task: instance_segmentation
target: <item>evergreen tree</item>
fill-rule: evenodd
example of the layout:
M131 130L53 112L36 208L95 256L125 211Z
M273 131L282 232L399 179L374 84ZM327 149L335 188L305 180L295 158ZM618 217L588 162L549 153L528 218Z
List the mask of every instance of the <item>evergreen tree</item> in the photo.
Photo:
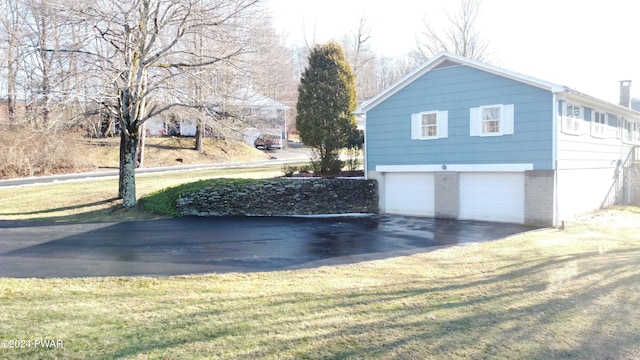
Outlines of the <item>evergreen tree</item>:
M355 132L356 124L354 112L356 105L356 95L354 75L350 65L346 59L342 48L339 44L331 42L324 45L314 47L309 56L309 64L303 73L299 89L296 123L302 142L314 149L314 159L312 163L314 171L324 174L333 174L339 172L343 165L339 158L339 150L350 145Z

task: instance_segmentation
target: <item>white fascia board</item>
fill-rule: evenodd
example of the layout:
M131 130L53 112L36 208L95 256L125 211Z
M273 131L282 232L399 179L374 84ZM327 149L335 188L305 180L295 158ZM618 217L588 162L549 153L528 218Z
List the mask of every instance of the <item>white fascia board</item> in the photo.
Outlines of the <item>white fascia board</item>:
M505 69L471 59L466 58L458 55L445 53L445 55L454 61L460 62L462 64L503 77L504 77L536 87L553 92L560 92L565 90L564 86L513 71Z
M448 164L402 165L377 165L374 169L378 172L448 172L446 171L455 172L522 172L530 170L533 170L533 164L529 163L522 163L518 164Z

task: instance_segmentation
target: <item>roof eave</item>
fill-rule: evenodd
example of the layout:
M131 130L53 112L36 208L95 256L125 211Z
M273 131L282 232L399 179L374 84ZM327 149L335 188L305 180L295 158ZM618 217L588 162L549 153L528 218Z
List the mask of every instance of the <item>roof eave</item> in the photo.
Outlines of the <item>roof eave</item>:
M583 105L587 105L594 108L616 114L622 114L622 115L635 120L640 120L640 112L627 107L609 102L583 93L572 89L566 88L566 90L559 94L560 99L564 99L577 102Z

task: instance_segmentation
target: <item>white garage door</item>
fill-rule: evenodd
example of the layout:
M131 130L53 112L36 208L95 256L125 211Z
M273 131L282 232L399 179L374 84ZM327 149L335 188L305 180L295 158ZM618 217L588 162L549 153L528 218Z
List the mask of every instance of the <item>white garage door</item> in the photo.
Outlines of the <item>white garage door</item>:
M524 173L464 173L460 175L460 218L465 219L517 223L524 223Z
M387 173L385 176L385 213L396 214L426 216L434 216L434 175L431 173Z

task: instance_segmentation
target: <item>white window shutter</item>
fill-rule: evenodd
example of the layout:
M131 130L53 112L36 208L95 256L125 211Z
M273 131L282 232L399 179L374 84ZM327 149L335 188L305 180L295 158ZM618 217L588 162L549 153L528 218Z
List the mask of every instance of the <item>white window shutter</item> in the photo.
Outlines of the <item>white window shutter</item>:
M508 105L504 105L503 108L502 127L502 131L503 135L512 134L514 134L514 107L513 103Z
M614 138L621 139L622 137L623 130L625 119L622 117L618 117L618 120L616 129L616 137Z
M421 139L422 127L422 117L420 113L415 113L411 115L411 139Z
M448 136L448 111L439 111L437 114L437 137L440 138L447 138Z
M570 130L566 127L568 126L567 121L567 103L564 101L562 101L560 107L560 119L561 119L560 123L561 131L566 132Z
M470 108L470 136L480 136L481 134L481 114L480 109L481 108L478 107L474 108Z

